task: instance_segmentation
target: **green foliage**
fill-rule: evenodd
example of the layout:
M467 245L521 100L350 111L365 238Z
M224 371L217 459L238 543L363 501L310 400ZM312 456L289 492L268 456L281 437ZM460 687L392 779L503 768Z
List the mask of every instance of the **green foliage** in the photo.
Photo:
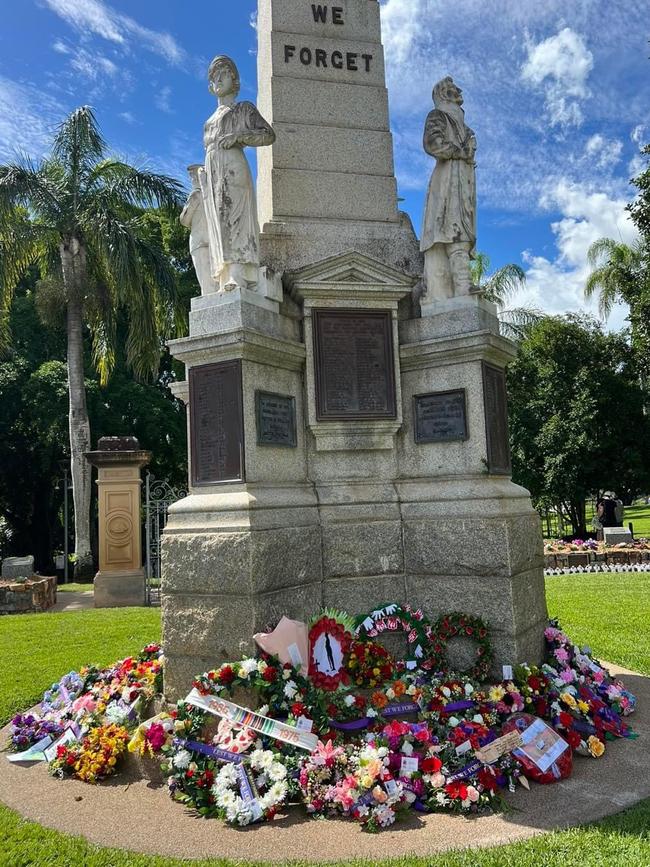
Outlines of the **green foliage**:
M563 504L576 533L585 532L585 500L606 488L611 488L621 495L638 495L650 486L650 467L647 460L647 445L650 435L650 421L643 411L644 398L632 352L621 335L605 334L595 321L586 317L546 317L529 330L508 373L513 471L514 479L529 489L538 504L548 506Z
M65 337L63 329L43 324L38 311L40 301L34 274L32 280L23 282L14 300L10 318L14 351L0 363L0 514L6 519L11 536L10 543L0 555L34 553L39 569L51 568L50 556L54 548L62 548L62 473L59 463L67 457L67 372L65 362ZM137 382L127 368L123 354L118 353L114 375L104 389L96 378L88 377L85 382L90 420L94 437L129 435L138 437L142 447L152 452L151 470L157 477L167 479L176 487L186 482L186 428L184 407L171 396L164 383L172 379L169 355L163 355L156 384Z
M481 294L488 301L496 304L499 309L499 317L502 333L514 341L522 339L530 327L540 320L542 314L536 309L518 307L509 309L506 304L517 292L525 287L526 275L523 269L515 264L506 264L489 275L490 259L486 253L478 252L470 263L472 283L481 290Z

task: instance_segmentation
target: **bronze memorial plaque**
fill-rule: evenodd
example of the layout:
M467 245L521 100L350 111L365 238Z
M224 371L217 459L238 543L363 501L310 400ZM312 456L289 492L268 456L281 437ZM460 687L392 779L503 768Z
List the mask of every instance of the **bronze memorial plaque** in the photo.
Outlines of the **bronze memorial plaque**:
M191 368L189 374L192 484L196 486L220 482L242 481L244 477L244 436L242 402L241 361L233 360Z
M313 314L317 420L380 418L396 418L396 409L391 311L339 310L315 310Z
M259 391L255 392L256 407L257 439L258 445L271 445L285 447L297 447L296 426L295 401L294 397Z
M508 431L507 396L505 370L483 362L482 364L487 446L487 453L488 469L490 473L501 474L511 474L511 464Z
M455 390L419 395L414 396L414 414L415 418L414 431L416 443L434 443L441 442L462 441L467 439L466 394L464 389Z

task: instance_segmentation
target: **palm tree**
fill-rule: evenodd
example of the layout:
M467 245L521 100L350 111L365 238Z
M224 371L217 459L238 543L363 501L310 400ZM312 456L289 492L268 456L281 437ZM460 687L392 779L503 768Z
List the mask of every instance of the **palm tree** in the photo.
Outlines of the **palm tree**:
M490 257L486 254L479 251L471 262L471 272L473 285L477 287L485 299L496 304L499 309L499 319L503 333L511 339L517 341L522 339L528 329L542 318L542 313L536 309L518 307L514 308L505 308L509 299L525 286L526 280L526 275L523 269L515 264L507 264L498 269L492 274L487 277L490 266Z
M638 240L630 246L609 238L600 238L589 247L587 255L589 265L592 270L587 280L584 291L585 299L591 299L595 294L599 294L598 305L600 316L606 320L610 315L613 305L618 301L623 301L629 304L633 304L635 291L638 286L643 259L643 248Z
M91 572L90 521L91 474L84 456L91 444L85 391L83 348L84 325L91 331L94 363L104 384L115 363L116 315L119 308L125 309L130 320L125 355L136 376L142 377L158 369L161 331L175 314L175 276L143 209L154 206L177 210L182 197L182 186L171 178L138 169L108 156L92 108L82 107L74 111L56 130L50 156L38 165L26 158L0 167L0 338L7 349L9 309L16 284L28 268L36 264L51 294L53 286L66 312L70 455L75 513L75 549L78 575Z

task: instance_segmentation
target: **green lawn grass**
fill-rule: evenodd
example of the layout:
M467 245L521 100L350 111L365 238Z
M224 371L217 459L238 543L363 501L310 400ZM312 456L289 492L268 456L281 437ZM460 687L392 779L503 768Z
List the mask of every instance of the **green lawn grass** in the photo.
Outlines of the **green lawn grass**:
M160 609L116 609L0 618L0 720L6 721L16 709L24 709L37 701L43 690L60 675L89 661L104 664L133 652L150 641L158 640L160 631ZM498 848L380 861L382 849L381 834L377 838L378 860L346 863L366 867L380 863L397 867L563 867L643 867L650 864L650 800L593 825L545 835L532 840ZM609 575L572 575L546 579L549 613L560 618L566 631L580 643L589 643L597 654L610 661L650 674L650 641L647 634L650 611L650 575L621 573ZM66 867L180 867L188 861L152 857L92 846L81 837L70 837L21 819L17 814L0 805L0 866L59 865ZM234 866L234 862L215 859L190 862L200 867ZM310 861L293 862L297 867Z
M79 592L92 591L94 586L92 582L85 583L71 582L66 584L58 584L57 588L58 592Z

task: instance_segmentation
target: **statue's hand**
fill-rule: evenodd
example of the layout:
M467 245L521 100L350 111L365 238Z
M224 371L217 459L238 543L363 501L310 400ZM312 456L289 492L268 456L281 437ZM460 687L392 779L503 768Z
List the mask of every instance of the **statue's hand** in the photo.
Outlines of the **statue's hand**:
M225 149L230 149L237 145L237 135L233 134L226 134L220 140L219 144L220 148Z

